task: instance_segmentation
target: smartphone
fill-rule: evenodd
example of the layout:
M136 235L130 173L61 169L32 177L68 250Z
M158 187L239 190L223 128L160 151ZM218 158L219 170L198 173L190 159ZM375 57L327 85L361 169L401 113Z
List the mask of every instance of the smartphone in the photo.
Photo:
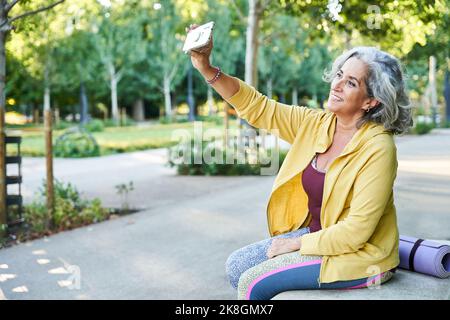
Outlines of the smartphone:
M195 28L188 33L182 50L187 53L191 50L200 48L206 46L211 40L214 26L214 22L212 21Z

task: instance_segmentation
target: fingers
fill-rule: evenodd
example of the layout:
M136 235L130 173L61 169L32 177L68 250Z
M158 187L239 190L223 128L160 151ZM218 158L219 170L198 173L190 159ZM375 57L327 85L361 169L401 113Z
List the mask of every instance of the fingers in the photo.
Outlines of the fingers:
M266 254L269 259L275 257L277 253L278 242L277 240L279 239L273 239L272 243L271 244L268 249Z

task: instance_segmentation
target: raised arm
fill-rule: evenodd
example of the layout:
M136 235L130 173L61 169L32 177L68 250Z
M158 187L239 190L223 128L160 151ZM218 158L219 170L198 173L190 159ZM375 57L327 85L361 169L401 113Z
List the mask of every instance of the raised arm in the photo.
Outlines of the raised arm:
M267 130L273 134L292 144L295 138L297 131L304 119L319 119L314 115L324 112L305 107L291 106L280 103L263 95L253 88L237 78L232 77L222 72L220 75L211 85L219 95L236 109L238 116L248 121L249 124L255 127ZM213 39L209 45L196 51L192 50L190 53L193 66L199 71L206 80L212 80L217 76L218 69L210 65L209 57L213 48ZM194 24L191 28L196 28Z

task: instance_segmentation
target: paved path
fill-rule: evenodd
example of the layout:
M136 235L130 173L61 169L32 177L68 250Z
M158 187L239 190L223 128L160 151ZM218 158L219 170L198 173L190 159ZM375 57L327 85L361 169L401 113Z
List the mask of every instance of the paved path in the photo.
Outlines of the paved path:
M235 299L235 293L229 286L224 275L224 263L228 255L237 248L267 237L265 207L274 180L274 176L238 177L182 177L176 175L174 169L164 167L166 150L153 150L91 159L59 159L55 161L55 176L64 181L71 181L89 198L100 197L106 206L121 206L114 185L133 181L137 189L130 194L130 205L146 209L132 215L58 234L51 237L0 250L0 299ZM402 137L397 139L399 162L399 170L395 188L395 196L400 234L435 239L450 239L450 135L448 130L420 137ZM25 158L24 163L24 190L30 198L44 176L44 160L39 158ZM436 281L435 298L442 298L449 285L450 279ZM74 279L80 279L79 286Z

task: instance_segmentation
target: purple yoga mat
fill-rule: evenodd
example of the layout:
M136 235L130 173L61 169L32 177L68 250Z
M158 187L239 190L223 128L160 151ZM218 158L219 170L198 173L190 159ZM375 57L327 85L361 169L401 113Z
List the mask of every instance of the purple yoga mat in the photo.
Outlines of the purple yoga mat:
M428 240L420 239L408 236L400 235L399 248L400 261L399 268L405 269L417 272L434 276L440 278L446 278L450 276L450 246L448 245Z

